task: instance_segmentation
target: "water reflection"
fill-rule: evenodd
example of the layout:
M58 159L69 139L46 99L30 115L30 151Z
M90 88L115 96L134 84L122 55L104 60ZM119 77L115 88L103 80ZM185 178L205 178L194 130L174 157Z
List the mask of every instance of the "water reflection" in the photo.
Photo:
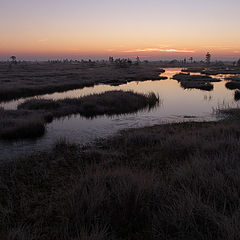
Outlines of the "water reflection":
M164 76L168 76L169 80L136 82L131 82L119 86L99 85L91 87L59 93L42 95L41 98L52 99L74 98L95 93L100 93L111 90L132 90L136 92L143 93L153 92L159 95L162 103L157 107L149 110L147 109L136 113L124 115L112 116L113 117L102 116L91 119L87 119L78 115L75 115L55 120L48 125L46 134L40 139L33 141L20 141L12 143L4 142L0 142L0 159L13 157L20 155L45 149L50 146L60 138L65 138L72 142L76 142L82 144L93 141L97 138L102 138L117 132L119 130L127 128L135 128L157 124L162 124L171 122L188 121L206 121L215 120L215 116L212 113L212 109L217 107L223 103L227 105L235 106L234 91L226 89L224 81L213 83L215 89L211 92L208 92L195 89L184 90L177 81L171 79L174 74L178 73L182 69L166 69ZM5 109L16 109L17 105L27 99L26 98L1 104Z

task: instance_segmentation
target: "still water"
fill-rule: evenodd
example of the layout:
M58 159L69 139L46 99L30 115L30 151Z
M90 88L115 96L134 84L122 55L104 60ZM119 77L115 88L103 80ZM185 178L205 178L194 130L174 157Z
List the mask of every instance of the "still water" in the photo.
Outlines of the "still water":
M182 69L167 69L163 76L168 76L168 80L155 81L131 82L118 86L98 85L77 90L68 91L61 93L47 94L38 97L49 99L58 99L79 97L95 93L100 93L112 90L132 90L139 93L146 93L153 92L159 95L161 102L156 108L150 110L146 109L136 113L109 117L105 116L96 117L92 119L88 119L79 115L75 115L55 120L51 123L47 125L47 130L44 136L36 140L25 140L17 141L13 143L0 141L0 159L4 160L38 151L51 147L58 139L65 139L69 141L84 144L91 142L98 138L106 137L115 133L122 129L142 127L173 122L192 121L207 121L216 120L216 116L213 115L213 109L223 105L237 106L237 102L234 99L234 91L228 90L225 86L225 81L214 83L214 90L209 92L195 89L188 90L184 90L177 81L171 79L174 74L178 73ZM0 104L4 109L16 109L18 104L29 98L25 98ZM220 74L217 78L224 78Z

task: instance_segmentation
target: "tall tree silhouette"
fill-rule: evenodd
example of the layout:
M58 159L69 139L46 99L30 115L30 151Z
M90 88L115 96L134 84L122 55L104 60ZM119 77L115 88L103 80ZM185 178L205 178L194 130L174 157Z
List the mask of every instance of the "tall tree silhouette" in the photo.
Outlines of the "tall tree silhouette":
M10 59L11 59L11 63L16 64L17 63L16 58L17 60L16 56L11 56Z
M211 61L211 54L208 52L206 55L206 61L207 65L210 65Z

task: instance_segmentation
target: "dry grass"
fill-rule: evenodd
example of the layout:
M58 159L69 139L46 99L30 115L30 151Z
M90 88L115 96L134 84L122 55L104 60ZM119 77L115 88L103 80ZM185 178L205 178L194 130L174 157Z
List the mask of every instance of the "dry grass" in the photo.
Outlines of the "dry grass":
M101 94L95 94L79 98L70 99L56 100L34 99L28 100L18 106L18 109L30 110L32 111L39 112L46 111L51 113L55 117L60 117L72 114L80 114L87 117L93 117L99 115L107 115L122 114L134 112L146 108L146 107L151 108L155 106L159 101L159 99L154 93L146 94L147 95L135 93L131 91L109 91Z
M210 75L228 74L240 74L240 69L238 66L234 66L224 63L219 63L221 64L215 63L217 64L213 64L210 66L203 66L185 67L182 71L182 72L193 73L200 73Z
M226 108L228 107L224 108L225 107L221 108L220 108L216 110L216 113L219 114L223 114L226 119L226 117L231 120L232 119L240 119L240 109L238 108Z
M43 135L45 131L45 120L43 115L28 113L30 112L18 111L4 111L6 110L0 108L0 139L4 139L8 140L24 138L34 138L39 137Z
M231 90L238 89L240 89L240 76L238 75L234 76L233 76L226 78L226 80L230 81L226 83L226 87Z
M192 88L204 90L209 91L213 90L213 84L212 86L211 82L218 82L222 80L214 78L204 75L192 75L189 73L181 73L174 75L173 78L178 81L184 89L192 89Z
M19 105L17 110L8 110L0 109L0 139L7 139L34 138L42 136L45 131L45 123L52 121L54 117L61 117L73 114L80 114L86 117L93 117L106 114L107 115L123 114L136 112L145 108L149 108L150 109L159 103L159 98L153 93L145 94L140 94L129 91L111 91L100 94L95 94L79 98L71 99L67 99L55 101L56 100L35 99L29 100Z
M180 81L191 81L208 82L219 82L222 80L215 78L213 78L209 76L205 75L192 75L188 73L187 74L185 73L178 73L180 74L175 74L173 77L173 79Z
M180 84L182 88L187 89L198 89L208 91L212 91L214 87L211 83L202 81L181 81Z
M210 75L226 74L240 74L240 68L238 67L221 67L223 68L219 68L213 69L215 68L206 69L203 71L202 72L202 73Z
M109 84L118 85L126 83L128 81L140 81L162 79L159 74L163 72L155 63L142 64L138 66L133 65L128 68L118 68L114 66L100 63L96 64L90 63L86 65L81 63L74 64L66 63L67 64L59 63L54 64L42 62L43 63L19 63L18 65L14 65L10 71L8 64L0 64L0 101L4 101L22 97L26 97L49 93L60 92L84 87L102 83L105 84Z
M217 239L236 240L240 234L240 179L239 175L240 167L240 140L239 119L214 123L186 123L165 125L133 130L124 131L117 136L98 142L94 145L82 147L63 142L59 142L52 151L22 158L9 163L1 163L0 172L0 232L2 237L7 240L18 239L24 240L37 239L41 240L70 239L100 240L105 239L167 239L171 240L182 239L213 240Z

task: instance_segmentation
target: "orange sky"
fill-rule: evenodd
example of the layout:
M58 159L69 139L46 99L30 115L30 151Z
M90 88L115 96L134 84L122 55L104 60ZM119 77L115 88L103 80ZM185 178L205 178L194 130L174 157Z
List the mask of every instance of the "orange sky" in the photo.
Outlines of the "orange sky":
M22 58L40 59L57 58L80 58L84 57L103 58L111 55L117 57L134 57L138 55L142 57L161 59L190 57L203 58L208 50L217 58L240 58L240 33L238 29L240 18L238 11L240 7L240 0L204 0L200 1L180 0L151 0L147 1L141 0L125 0L119 1L111 0L67 0L54 0L50 1L44 0L1 0L0 16L4 20L0 22L1 35L0 42L0 58L5 60L8 56L16 55Z

